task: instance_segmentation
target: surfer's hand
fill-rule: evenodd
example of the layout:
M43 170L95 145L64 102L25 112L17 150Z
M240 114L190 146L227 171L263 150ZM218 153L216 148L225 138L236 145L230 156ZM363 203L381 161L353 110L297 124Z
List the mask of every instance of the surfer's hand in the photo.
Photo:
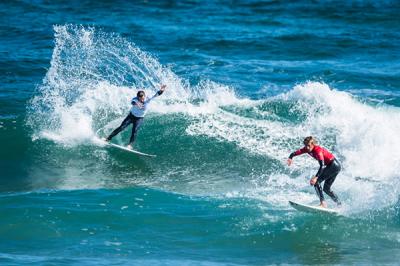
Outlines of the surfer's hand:
M160 91L163 92L164 92L164 91L166 87L166 86L164 83L162 86L161 84Z
M289 167L292 163L292 159L288 158L287 160L287 164Z
M314 177L310 179L310 185L314 186L316 183L318 178L316 177Z

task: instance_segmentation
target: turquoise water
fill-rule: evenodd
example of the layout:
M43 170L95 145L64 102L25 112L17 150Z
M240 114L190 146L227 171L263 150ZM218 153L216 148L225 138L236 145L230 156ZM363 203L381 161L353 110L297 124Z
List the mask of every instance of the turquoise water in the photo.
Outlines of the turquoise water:
M399 4L393 1L373 2L367 1L341 2L325 1L289 3L261 1L217 2L116 3L109 1L62 1L55 4L36 0L0 4L0 76L0 136L4 143L0 151L0 205L2 217L0 221L0 264L5 265L234 265L297 264L398 264L400 257L400 182L399 175L400 87ZM288 199L316 205L317 198L307 179L317 171L317 163L306 156L296 157L291 168L285 165L288 154L301 146L302 138L312 134L339 158L344 166L333 187L344 203L339 217L327 217L297 212L288 205ZM96 139L96 135L104 136L119 124L128 112L130 99L141 88L151 95L161 83L168 85L166 92L154 101L142 127L135 145L138 150L158 156L154 159L133 156L117 149L102 146ZM129 129L112 140L122 145L129 139Z

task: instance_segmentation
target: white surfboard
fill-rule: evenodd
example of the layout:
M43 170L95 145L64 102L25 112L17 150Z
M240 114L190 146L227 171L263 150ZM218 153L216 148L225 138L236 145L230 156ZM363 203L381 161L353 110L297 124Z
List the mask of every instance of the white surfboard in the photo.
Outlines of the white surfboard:
M289 204L294 208L299 211L313 213L325 214L329 214L338 215L339 213L337 210L333 209L326 208L315 206L313 206L301 203L290 201L289 200Z
M137 155L149 157L153 157L152 158L156 157L156 155L149 154L141 152L119 145L109 142L103 140L99 138L96 139L106 145L111 146L116 148L121 149L125 151L133 153Z

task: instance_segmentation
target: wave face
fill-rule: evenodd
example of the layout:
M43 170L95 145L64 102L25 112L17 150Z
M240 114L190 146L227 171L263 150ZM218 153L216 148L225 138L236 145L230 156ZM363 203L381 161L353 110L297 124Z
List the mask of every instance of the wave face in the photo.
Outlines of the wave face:
M346 92L336 90L321 82L307 82L296 86L287 92L263 99L256 100L237 95L231 87L204 79L194 86L163 66L155 59L121 37L93 29L68 25L55 27L56 44L50 68L37 96L32 99L27 122L33 127L33 138L48 139L62 146L60 152L67 146L71 153L81 157L82 149L93 150L93 155L79 160L83 164L100 159L100 169L107 168L109 159L123 165L112 175L125 176L127 172L124 167L128 162L113 157L113 153L94 141L96 134L103 136L117 126L128 111L130 99L138 89L144 88L148 94L155 93L159 84L166 84L168 88L164 96L155 99L137 145L147 151L158 154L161 158L150 174L142 172L134 177L140 185L149 182L156 187L180 193L209 196L241 194L248 197L262 198L272 204L286 206L287 196L304 195L306 201L314 197L305 179L313 174L316 164L306 156L295 158L296 164L291 170L284 165L288 154L299 147L304 136L312 135L317 136L322 145L334 152L345 167L335 185L337 191L342 191L345 202L351 204L351 212L358 212L373 208L382 208L396 204L400 184L396 182L398 161L397 151L390 148L399 145L400 116L397 108L368 104ZM85 184L93 187L124 186L126 179L105 185L96 179L93 184ZM62 183L61 187L81 189L81 181L73 180L71 184ZM116 139L121 145L128 139L129 129ZM216 193L209 191L210 182ZM163 172L164 179L157 178ZM194 189L188 184L197 184ZM237 182L244 184L238 187Z
M302 3L243 1L224 5L214 1L202 6L195 2L141 3L82 2L79 9L64 3L33 3L20 1L3 5L0 51L0 84L0 137L3 141L0 157L1 168L0 181L0 264L103 265L254 265L277 264L397 264L400 258L399 157L400 136L399 51L397 43L400 29L396 19L399 5L391 1L372 3L368 1L345 2L329 1ZM318 163L307 155L296 157L291 167L286 166L286 159L291 152L301 147L303 137L314 135L320 144L334 153L344 167L332 187L344 203L339 217L322 217L298 212L288 205L288 199L317 205L317 196L308 182L318 169ZM98 137L104 137L117 127L128 113L131 98L141 89L152 96L161 84L167 84L167 92L154 100L140 130L135 146L140 151L158 155L155 159L138 157L99 143ZM131 135L129 127L112 141L124 146ZM67 20L78 24L64 24L54 10L60 10Z

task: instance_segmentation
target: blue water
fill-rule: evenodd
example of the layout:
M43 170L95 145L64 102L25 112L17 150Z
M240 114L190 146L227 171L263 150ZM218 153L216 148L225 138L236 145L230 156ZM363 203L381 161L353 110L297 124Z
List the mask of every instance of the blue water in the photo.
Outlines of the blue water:
M381 264L396 265L400 259L400 136L400 4L396 1L303 1L299 2L251 1L168 1L164 2L140 1L133 3L106 1L16 1L0 3L0 138L4 141L0 153L0 265L215 265L318 264ZM321 216L297 212L288 205L288 199L317 205L318 200L307 179L317 171L317 163L306 156L296 157L291 168L285 165L288 154L301 146L302 138L312 134L342 162L343 169L332 187L344 203L339 217ZM110 147L105 147L95 139L112 131L126 115L131 97L140 89L153 94L162 83L167 85L167 91L154 101L134 146L139 150L157 155L155 159L138 157ZM113 139L114 143L125 144L130 135L128 129Z

